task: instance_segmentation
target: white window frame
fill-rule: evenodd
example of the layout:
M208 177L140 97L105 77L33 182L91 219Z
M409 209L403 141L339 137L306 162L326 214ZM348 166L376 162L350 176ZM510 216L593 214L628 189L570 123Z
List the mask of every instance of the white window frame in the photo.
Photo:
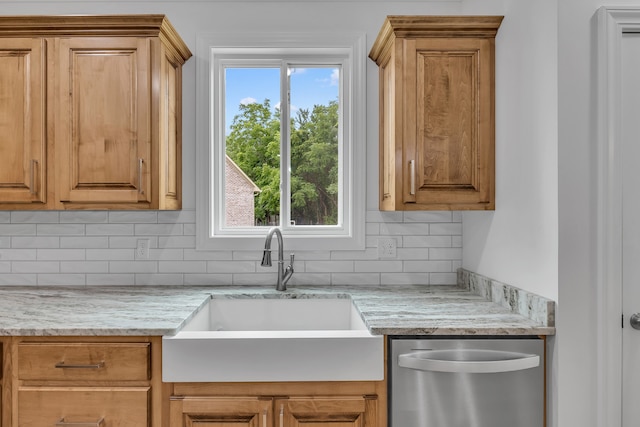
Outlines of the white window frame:
M366 132L366 67L365 36L360 33L225 33L200 34L197 39L196 89L197 93L196 142L196 249L201 250L256 250L263 246L268 227L224 227L224 171L225 167L224 136L224 66L242 64L243 60L254 61L258 59L273 64L282 64L282 60L310 66L332 63L341 65L340 90L342 138L340 142L341 206L338 226L310 226L282 227L286 249L298 251L311 250L362 250L365 246ZM280 169L288 167L288 156L284 152ZM283 188L280 194L289 194L288 188ZM286 110L281 110L284 117L289 115Z

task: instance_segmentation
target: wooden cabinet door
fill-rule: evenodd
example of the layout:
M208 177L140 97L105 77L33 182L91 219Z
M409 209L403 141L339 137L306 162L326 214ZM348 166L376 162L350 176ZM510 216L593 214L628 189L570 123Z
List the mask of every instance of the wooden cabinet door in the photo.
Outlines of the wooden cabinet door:
M473 207L477 209L493 209L494 152L493 97L494 93L492 39L470 38L428 38L404 40L404 73L405 90L403 99L405 147L404 152L404 202L428 205L440 208Z
M206 396L200 397L189 396L185 397L172 397L170 409L170 427L272 427L272 400L268 398L248 397L210 397Z
M46 82L45 65L46 49L44 39L34 38L9 38L0 40L0 204L9 203L25 204L46 202L46 135L45 122Z
M56 157L58 198L65 204L99 203L113 206L149 202L151 196L150 173L151 162L150 155L150 52L149 41L142 37L113 37L109 38L64 38L59 40L58 52L57 81L59 85L59 107L56 113Z
M149 409L150 389L146 387L111 387L107 388L91 387L25 387L18 390L17 413L18 427L81 426L144 427L149 425Z
M322 426L339 427L377 427L376 416L376 397L348 396L346 397L293 397L286 399L279 399L275 401L276 426L281 427L318 427Z

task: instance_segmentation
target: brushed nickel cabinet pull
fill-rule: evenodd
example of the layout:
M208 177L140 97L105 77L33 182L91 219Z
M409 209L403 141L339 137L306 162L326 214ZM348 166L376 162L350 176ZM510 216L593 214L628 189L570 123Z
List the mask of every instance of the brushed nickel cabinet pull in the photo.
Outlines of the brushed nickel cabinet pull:
M267 427L267 417L268 411L265 409L263 412L262 422L262 426L265 427Z
M279 416L279 427L284 427L284 406L285 405L281 404Z
M37 160L33 159L31 160L30 169L30 194L34 196L37 192L35 188L35 171L38 163Z
M81 369L100 369L104 367L104 361L102 361L96 364L67 364L63 361L55 364L55 368L60 368Z
M409 165L410 163L410 195L415 195L415 160L410 160Z
M143 158L139 158L138 161L138 178L139 192L140 194L144 194L143 183L143 165L144 161Z
M69 422L65 421L63 416L55 425L57 427L102 427L104 424L104 417L100 418L98 421L94 422Z

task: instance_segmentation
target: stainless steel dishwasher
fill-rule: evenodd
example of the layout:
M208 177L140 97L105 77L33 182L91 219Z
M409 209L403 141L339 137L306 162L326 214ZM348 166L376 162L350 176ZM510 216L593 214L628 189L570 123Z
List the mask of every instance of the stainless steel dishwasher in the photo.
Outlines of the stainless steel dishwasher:
M536 337L500 339L416 339L412 337L390 337L390 348L389 369L390 391L389 427L544 427L544 341Z

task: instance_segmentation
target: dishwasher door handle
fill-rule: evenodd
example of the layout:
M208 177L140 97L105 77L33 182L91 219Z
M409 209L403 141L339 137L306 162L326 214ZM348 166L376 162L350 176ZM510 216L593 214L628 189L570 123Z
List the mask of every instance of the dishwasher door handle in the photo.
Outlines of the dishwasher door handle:
M435 350L419 351L398 355L398 366L421 371L460 373L489 373L510 372L534 368L540 365L540 356L535 354L528 354L505 351L477 349L450 349L446 350Z

